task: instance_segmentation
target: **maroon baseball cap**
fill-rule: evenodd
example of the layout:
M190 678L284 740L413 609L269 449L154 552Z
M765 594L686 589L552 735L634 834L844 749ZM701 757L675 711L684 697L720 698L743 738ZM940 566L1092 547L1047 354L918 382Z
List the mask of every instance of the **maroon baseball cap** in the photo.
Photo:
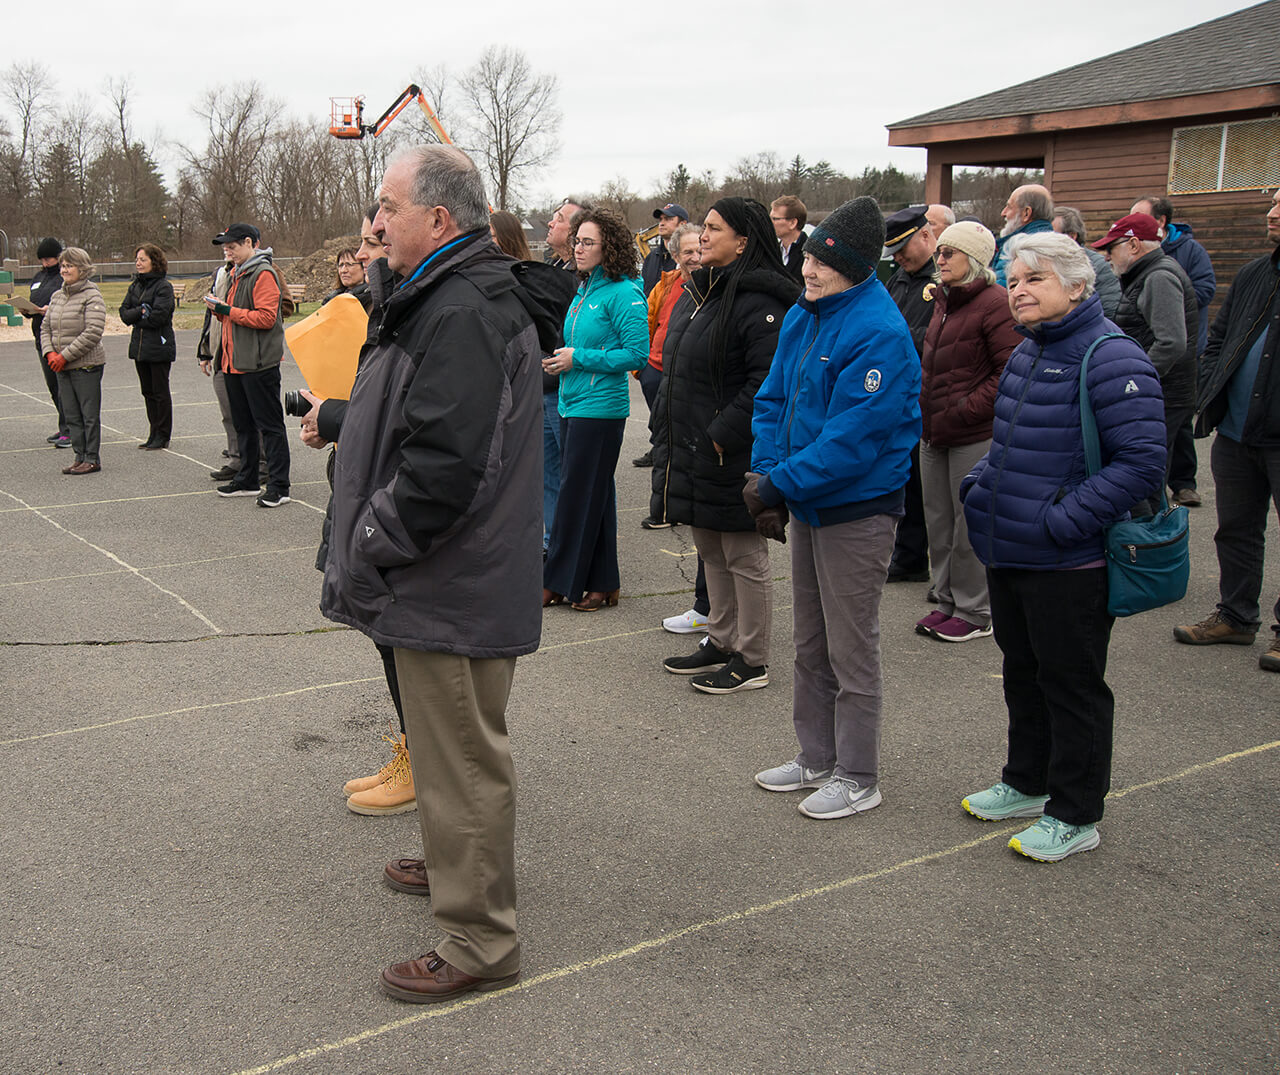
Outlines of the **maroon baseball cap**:
M1134 213L1118 219L1103 238L1090 244L1094 249L1104 250L1122 239L1135 238L1144 241L1156 241L1159 237L1159 227L1154 218L1146 214Z

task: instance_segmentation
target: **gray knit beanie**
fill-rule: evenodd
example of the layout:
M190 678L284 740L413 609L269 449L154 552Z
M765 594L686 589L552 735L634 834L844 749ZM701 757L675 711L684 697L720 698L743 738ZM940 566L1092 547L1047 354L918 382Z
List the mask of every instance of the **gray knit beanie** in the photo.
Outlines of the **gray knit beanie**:
M868 196L861 196L844 203L826 217L815 229L805 244L804 253L813 256L857 284L874 274L876 263L880 260L885 238L885 225L883 215L875 199Z

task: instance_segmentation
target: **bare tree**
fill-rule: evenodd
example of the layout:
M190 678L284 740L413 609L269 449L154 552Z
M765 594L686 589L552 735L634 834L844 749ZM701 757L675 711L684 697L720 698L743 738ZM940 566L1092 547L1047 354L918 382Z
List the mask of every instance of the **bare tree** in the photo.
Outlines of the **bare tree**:
M559 81L554 74L535 75L524 53L513 48L490 46L461 81L462 96L473 114L469 117L470 145L483 160L493 186L492 196L498 208L505 209L514 201L524 175L548 162L559 148L555 137L561 118L556 102Z
M128 153L132 140L128 120L128 104L132 89L132 82L126 75L118 78L109 77L106 82L106 94L112 106L112 110L118 126L121 152Z
M186 172L199 191L204 224L224 226L235 220L259 215L258 167L268 141L276 127L279 104L266 98L260 84L255 81L211 89L194 111L208 123L208 139L203 150L181 145L180 150L187 162Z
M41 102L53 95L54 89L52 76L44 65L36 62L18 62L9 66L0 78L4 95L11 105L18 118L20 159L27 161L34 176L36 163L36 133L41 125L39 115Z

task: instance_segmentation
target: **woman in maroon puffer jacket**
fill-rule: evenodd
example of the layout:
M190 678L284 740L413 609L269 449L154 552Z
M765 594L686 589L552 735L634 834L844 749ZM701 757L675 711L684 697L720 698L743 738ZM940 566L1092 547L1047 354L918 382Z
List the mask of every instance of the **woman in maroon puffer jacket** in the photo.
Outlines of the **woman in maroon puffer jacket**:
M960 222L943 230L936 253L941 282L923 348L921 405L923 428L920 452L921 481L937 609L916 623L916 632L946 642L962 642L991 635L989 602L984 567L973 554L959 497L960 481L985 454L991 441L993 410L999 377L1010 354L1019 341L1005 291L988 267L996 247L992 232L976 222Z

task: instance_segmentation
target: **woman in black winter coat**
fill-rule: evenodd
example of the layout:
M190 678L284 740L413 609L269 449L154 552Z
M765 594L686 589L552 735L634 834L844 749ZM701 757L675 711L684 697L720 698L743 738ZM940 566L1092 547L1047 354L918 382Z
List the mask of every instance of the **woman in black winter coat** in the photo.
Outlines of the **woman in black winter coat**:
M783 318L798 296L799 284L786 274L767 208L753 200L730 196L717 202L707 213L700 242L702 261L672 312L663 351L663 376L652 410L653 456L651 518L689 525L705 568L711 607L707 638L692 655L663 661L666 671L693 676L692 685L705 693L727 693L766 686L772 598L767 547L743 501L743 489L750 464L754 396L770 368Z
M136 274L119 309L120 321L132 327L128 356L135 361L150 428L148 439L138 445L139 449L152 451L167 448L172 434L172 404L169 385L170 369L176 358L173 319L175 304L174 290L167 278L167 260L162 250L153 243L139 245L135 252Z

